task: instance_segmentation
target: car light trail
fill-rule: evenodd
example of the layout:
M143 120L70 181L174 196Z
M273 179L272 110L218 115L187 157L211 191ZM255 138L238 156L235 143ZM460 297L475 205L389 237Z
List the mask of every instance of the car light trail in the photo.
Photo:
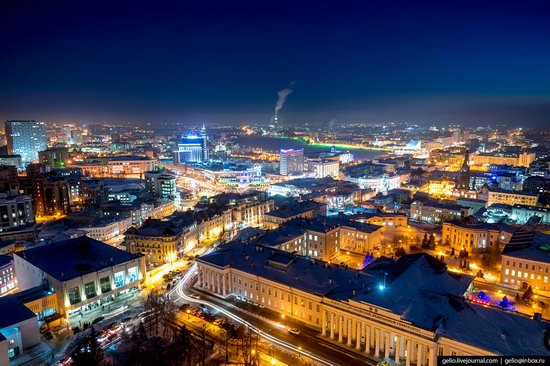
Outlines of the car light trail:
M247 321L235 315L223 308L218 306L215 304L205 300L191 297L184 293L184 287L191 281L198 271L198 267L195 262L190 268L179 283L168 293L167 297L170 299L175 292L181 298L189 302L201 304L208 306L218 311L236 322L241 324L247 327L260 336L272 343L287 349L310 358L324 365L334 365L333 363L325 359L303 350L301 347L297 347L289 343L279 339L263 331Z

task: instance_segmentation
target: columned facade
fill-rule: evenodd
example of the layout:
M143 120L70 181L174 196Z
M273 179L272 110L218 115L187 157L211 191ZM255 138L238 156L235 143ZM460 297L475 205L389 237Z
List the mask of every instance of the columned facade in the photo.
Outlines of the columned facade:
M227 297L231 290L228 288L229 278L229 271L225 270L220 271L209 268L205 268L198 272L198 279L197 283L198 287L209 291L211 294L223 297Z
M347 347L351 347L375 358L392 360L397 364L408 366L415 364L421 366L436 366L436 348L439 347L429 333L425 336L406 331L357 316L348 312L346 313L339 309L334 309L324 305L322 309L321 335L338 342Z
M199 262L197 287L207 292L220 297L234 296L238 299L250 301L264 306L287 317L300 321L311 328L318 329L321 335L343 347L379 360L388 359L399 365L436 366L436 355L490 355L494 353L448 338L437 335L434 331L420 328L402 319L400 315L366 302L351 299L339 300L307 292L229 267L220 267Z

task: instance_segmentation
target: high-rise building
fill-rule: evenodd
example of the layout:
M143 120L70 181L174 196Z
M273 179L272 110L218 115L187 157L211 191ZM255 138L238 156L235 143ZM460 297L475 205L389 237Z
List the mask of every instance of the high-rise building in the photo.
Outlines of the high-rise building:
M68 159L69 155L68 149L65 147L55 147L39 152L39 159L41 164L48 165L57 168L64 167L65 163Z
M208 160L208 137L204 125L199 135L192 133L182 137L178 145L178 149L176 152L175 160L179 163L206 163Z
M153 172L145 172L145 178L146 190L151 193L155 196L161 198L176 197L176 178L172 175L163 172L157 171Z
M338 178L339 174L339 169L340 161L331 159L309 159L307 162L307 168L308 172L312 173L315 178L324 178L330 176L334 178Z
M280 174L285 175L302 174L304 170L304 153L303 149L280 149Z
M5 122L5 127L8 149L8 153L20 155L23 163L26 164L38 161L38 152L47 149L47 139L45 131L45 126L44 122L39 122L32 120L13 120Z
M65 215L70 213L70 188L67 179L48 177L42 176L44 177L37 177L33 179L33 193L36 209L36 217Z

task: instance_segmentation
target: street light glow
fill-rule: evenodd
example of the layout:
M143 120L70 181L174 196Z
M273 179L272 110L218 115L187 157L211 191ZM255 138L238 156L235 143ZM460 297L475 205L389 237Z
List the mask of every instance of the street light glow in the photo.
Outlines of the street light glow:
M295 346L259 329L259 328L229 311L213 303L200 299L192 298L185 294L184 288L193 278L197 273L197 266L196 262L187 272L182 279L167 295L168 299L175 293L182 299L189 302L201 304L209 306L233 320L247 327L255 333L259 335L266 340L283 348L297 352L310 358L323 365L332 366L333 363L308 351L302 350ZM213 250L211 247L206 253L207 254Z

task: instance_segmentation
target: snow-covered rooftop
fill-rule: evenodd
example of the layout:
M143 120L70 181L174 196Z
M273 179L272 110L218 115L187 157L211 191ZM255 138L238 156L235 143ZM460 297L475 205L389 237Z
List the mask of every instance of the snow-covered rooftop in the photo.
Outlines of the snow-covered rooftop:
M550 324L496 309L470 303L462 297L474 278L470 276L447 271L446 265L428 254L410 254L395 260L380 258L362 270L355 270L263 246L256 239L246 243L235 241L219 247L216 251L201 257L197 261L220 267L229 267L294 288L338 301L368 303L399 315L402 319L420 328L435 332L440 335L502 355L533 355L548 354L549 350L545 348L545 333Z

